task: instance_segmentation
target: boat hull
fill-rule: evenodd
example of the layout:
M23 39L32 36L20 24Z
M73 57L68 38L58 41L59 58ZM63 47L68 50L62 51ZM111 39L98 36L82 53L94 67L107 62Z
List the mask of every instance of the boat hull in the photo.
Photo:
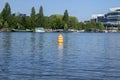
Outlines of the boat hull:
M44 28L40 27L36 27L38 28L35 28L35 32L45 32Z
M12 32L34 32L31 30L19 30L13 29Z

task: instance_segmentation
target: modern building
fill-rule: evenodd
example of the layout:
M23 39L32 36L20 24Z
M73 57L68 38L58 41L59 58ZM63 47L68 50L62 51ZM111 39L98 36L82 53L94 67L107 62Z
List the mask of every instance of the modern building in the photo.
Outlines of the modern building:
M96 22L100 22L108 29L112 29L110 28L114 29L112 28L117 29L119 24L120 24L120 7L116 7L118 8L110 8L108 13L104 14L98 14L92 15L92 20L94 20Z

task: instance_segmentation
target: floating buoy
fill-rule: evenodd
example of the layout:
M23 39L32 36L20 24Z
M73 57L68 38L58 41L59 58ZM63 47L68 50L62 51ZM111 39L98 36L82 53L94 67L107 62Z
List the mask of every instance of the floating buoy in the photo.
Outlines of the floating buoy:
M63 37L60 33L58 36L58 43L63 43Z

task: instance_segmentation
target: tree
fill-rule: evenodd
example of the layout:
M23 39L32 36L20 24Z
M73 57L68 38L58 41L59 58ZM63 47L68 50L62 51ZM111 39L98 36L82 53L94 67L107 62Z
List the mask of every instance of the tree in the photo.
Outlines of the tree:
M118 24L118 30L120 30L120 24Z
M85 30L88 31L93 28L95 28L94 24L91 22L86 22L85 25Z
M68 30L68 25L66 24L64 24L64 30Z
M39 10L37 22L37 26L39 26L44 27L45 23L43 11L43 7L41 6Z
M22 18L21 16L21 24L20 22L21 26L18 27L21 29L25 29L26 25L26 21L27 23L26 18L24 15Z
M76 29L79 30L83 30L84 28L84 23L82 22L78 22Z
M63 17L63 15L55 14L56 15L51 15L49 18L49 27L50 25L52 29L64 29L64 23L62 19Z
M6 22L6 20L9 27L11 25L9 25L11 22L11 9L9 3L6 3L5 6L2 11L3 24L3 26Z
M0 12L0 28L2 28L3 24L2 26L3 22L2 17Z
M63 16L63 21L67 24L69 20L69 18L68 11L66 9Z
M0 19L2 19L2 14L0 12Z
M11 28L13 29L17 29L18 27L18 25L20 21L18 16L12 16L11 23Z
M8 25L7 21L5 21L4 26L4 28L8 28L9 25Z
M32 29L31 26L30 22L31 24L30 19L30 17L23 16L21 19L20 25L20 29Z
M10 16L11 16L11 9L9 3L6 3L4 9L3 7L2 16L4 21L7 21Z
M77 29L78 23L79 23L77 18L73 16L71 16L69 17L69 21L68 26L69 24L68 28L75 29Z
M36 27L36 14L35 9L36 8L32 7L31 12L31 25L33 29Z
M0 19L0 30L2 28L3 24L2 23L2 19Z
M99 21L97 24L96 22L96 28L102 30L106 29L105 28Z
M51 28L49 25L49 17L48 16L44 16L45 23L44 28L48 29L52 29Z

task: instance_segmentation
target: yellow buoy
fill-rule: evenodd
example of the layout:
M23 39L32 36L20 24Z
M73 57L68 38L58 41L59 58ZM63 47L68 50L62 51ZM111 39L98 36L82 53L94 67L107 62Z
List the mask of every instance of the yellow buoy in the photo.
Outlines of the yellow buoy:
M58 43L63 43L63 36L60 34L59 33L58 39Z

